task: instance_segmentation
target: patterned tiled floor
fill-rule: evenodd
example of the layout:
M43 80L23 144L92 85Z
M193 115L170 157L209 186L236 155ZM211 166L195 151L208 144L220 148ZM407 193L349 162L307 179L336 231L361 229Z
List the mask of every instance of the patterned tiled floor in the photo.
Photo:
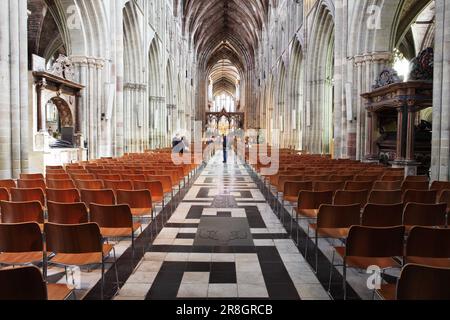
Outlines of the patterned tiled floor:
M182 201L160 232L145 251L142 258L134 263L132 273L124 279L121 289L115 299L119 300L170 299L241 299L328 300L329 296L275 214L246 166L231 157L228 164L223 164L220 152L209 163L185 195Z

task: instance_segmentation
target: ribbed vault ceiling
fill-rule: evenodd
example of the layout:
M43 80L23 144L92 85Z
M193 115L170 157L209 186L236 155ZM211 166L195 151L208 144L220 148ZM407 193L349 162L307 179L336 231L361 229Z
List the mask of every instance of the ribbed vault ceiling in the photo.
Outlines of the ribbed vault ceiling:
M254 65L255 54L263 26L266 22L269 5L269 0L185 0L183 5L184 15L184 32L192 37L199 62L199 66L214 77L213 82L216 91L229 91L239 78L236 73L243 74ZM223 61L233 68L220 69Z

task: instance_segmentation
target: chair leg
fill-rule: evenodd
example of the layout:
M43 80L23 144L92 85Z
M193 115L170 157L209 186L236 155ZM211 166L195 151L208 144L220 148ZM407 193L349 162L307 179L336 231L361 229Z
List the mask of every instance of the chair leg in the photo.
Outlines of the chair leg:
M306 232L305 243L305 249L304 254L305 252L305 257L307 260L308 254L308 240L310 232L310 227L308 223L307 234Z
M328 289L328 293L332 292L331 291L331 286L332 278L334 267L335 255L335 251L333 250L332 260L330 268L329 276Z
M117 290L120 290L119 276L118 275L117 260L116 251L114 247L113 248L114 264L116 280Z
M343 288L344 300L347 300L347 286L346 282L347 276L347 272L346 259L344 256L343 269Z
M318 250L319 252L318 243L318 233L316 229L315 238L315 264L316 268L315 269L317 275L318 272Z

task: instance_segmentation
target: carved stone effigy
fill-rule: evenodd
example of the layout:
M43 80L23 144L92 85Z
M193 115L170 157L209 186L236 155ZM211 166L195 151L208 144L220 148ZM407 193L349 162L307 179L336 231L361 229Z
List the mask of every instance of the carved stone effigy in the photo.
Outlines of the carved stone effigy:
M402 82L394 69L384 69L376 80L372 92L366 93L361 96L366 99L367 121L368 127L366 139L366 159L370 161L381 161L388 162L393 165L406 168L408 174L415 174L419 166L423 174L428 173L430 164L429 160L431 153L431 131L429 124L418 121L418 112L433 106L432 59L432 49L425 49L413 62L413 68L408 82Z

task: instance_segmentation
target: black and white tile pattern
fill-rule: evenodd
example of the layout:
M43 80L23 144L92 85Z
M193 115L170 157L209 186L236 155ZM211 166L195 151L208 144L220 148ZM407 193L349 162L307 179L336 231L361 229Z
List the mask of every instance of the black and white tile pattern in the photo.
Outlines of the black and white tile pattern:
M261 190L246 165L234 159L224 166L220 152L209 163L184 196L182 201L168 221L146 250L146 252L127 276L115 299L119 300L170 299L238 299L329 300L329 296L307 262L266 200Z

